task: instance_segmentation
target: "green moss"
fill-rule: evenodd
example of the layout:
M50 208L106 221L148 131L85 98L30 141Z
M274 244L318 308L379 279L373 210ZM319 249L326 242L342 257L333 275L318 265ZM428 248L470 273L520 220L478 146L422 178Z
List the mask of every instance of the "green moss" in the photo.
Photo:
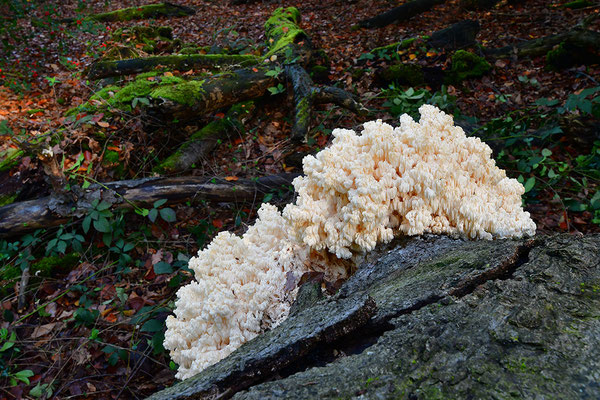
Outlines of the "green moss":
M157 81L150 81L146 79L136 79L136 80L127 85L115 93L110 103L130 103L134 98L147 97L152 91L155 85L157 85Z
M181 157L185 154L189 147L195 142L201 141L210 138L218 138L224 132L230 130L233 126L238 132L243 132L243 125L240 121L240 116L254 111L254 101L249 101L236 104L229 109L224 118L215 120L211 122L198 131L191 135L189 139L179 147L177 151L163 161L152 170L158 173L172 172L181 169L180 162Z
M107 100L111 98L113 94L120 90L121 89L117 86L112 85L104 88L103 88L90 97L90 100Z
M154 77L160 74L156 71L150 71L148 72L141 73L136 76L136 80L139 79L146 79L150 77Z
M449 83L458 83L466 79L480 77L486 73L491 69L491 65L483 58L467 51L461 50L457 50L452 57L452 66L448 77Z
M151 98L161 98L170 100L180 104L193 105L197 99L201 98L206 93L203 87L205 80L197 81L192 80L192 81L183 82L178 84L161 86L153 90L149 93Z
M21 149L15 148L8 148L7 150L0 152L0 172L4 171L9 170L18 163L20 159L24 153Z
M0 195L0 207L11 204L16 200L18 194L16 193L13 193L9 194L4 194Z
M106 165L110 165L119 162L119 153L115 151L109 150L107 150L104 154L103 158L102 163Z
M370 51L372 54L377 55L381 52L396 52L399 50L408 48L419 38L410 38L384 46L375 48Z
M546 65L551 69L555 70L559 70L567 67L571 65L572 63L571 55L569 53L564 42L562 42L553 49L546 54Z
M380 73L380 77L387 82L392 81L396 81L402 85L415 86L421 85L426 81L421 66L414 64L395 64L384 70Z
M588 0L577 0L570 2L563 5L560 7L562 8L577 9L589 7L593 5L595 3L593 3Z
M174 8L167 3L159 3L142 6L126 8L104 13L95 14L85 18L85 20L92 20L102 22L107 22L126 21L138 19L155 18L162 16L183 16L190 15L191 11L186 11L182 8Z
M279 8L275 10L270 18L266 21L265 26L266 35L270 43L270 51L263 57L266 59L278 53L289 45L294 43L298 38L306 36L305 32L299 28L298 24L300 21L300 13L296 7L289 7L287 8Z
M31 267L32 272L38 276L48 277L57 272L62 273L70 271L73 267L79 263L79 253L70 253L63 256L57 256L45 257L34 263Z
M311 77L313 77L313 79L320 80L326 79L329 73L329 68L322 65L315 65L310 68Z

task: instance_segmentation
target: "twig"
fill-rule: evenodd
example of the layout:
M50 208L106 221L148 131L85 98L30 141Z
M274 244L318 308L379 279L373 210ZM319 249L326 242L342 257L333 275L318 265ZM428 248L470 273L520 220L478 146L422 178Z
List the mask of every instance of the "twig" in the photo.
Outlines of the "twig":
M29 281L30 275L30 269L28 265L22 272L21 278L19 286L18 300L17 305L17 310L21 310L25 307L26 295L26 289Z

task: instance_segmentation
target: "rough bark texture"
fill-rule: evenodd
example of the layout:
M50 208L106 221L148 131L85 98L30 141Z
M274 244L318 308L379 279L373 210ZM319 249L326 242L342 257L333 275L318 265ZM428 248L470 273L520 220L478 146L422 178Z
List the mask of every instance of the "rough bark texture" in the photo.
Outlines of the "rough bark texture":
M336 295L290 317L284 324L246 344L227 358L196 376L154 396L155 399L227 398L246 399L401 398L413 399L448 398L556 398L564 399L599 398L600 392L600 235L578 237L563 235L527 241L500 240L471 242L443 237L427 236L397 241L370 254L357 272ZM296 334L307 325L312 333L343 318L344 311L365 303L356 299L373 299L377 308L366 323L353 325L352 332L332 342L325 340L301 357L292 351L293 362L283 369L281 359L271 364L273 351L300 339ZM230 370L238 376L253 375L254 385L247 389L232 381Z
M167 67L174 70L185 71L192 68L224 69L234 67L241 67L258 63L258 57L250 55L233 55L211 54L202 55L198 54L192 54L190 55L177 55L159 56L121 60L104 60L96 62L92 65L87 73L89 79L99 79L114 76L130 75L153 70L160 66Z
M298 174L282 174L259 178L255 181L244 179L231 181L221 178L197 177L159 178L113 182L101 185L93 185L84 190L74 188L67 196L54 195L38 199L11 204L0 208L0 237L15 236L36 229L57 226L71 218L81 218L89 212L91 202L96 199L101 199L112 204L113 208L130 208L134 204L140 206L149 205L160 199L166 199L168 203L204 200L222 202L260 201L265 193L289 184Z
M369 19L363 20L358 23L358 28L380 28L395 22L405 21L430 9L437 5L444 3L446 0L413 0L393 9Z

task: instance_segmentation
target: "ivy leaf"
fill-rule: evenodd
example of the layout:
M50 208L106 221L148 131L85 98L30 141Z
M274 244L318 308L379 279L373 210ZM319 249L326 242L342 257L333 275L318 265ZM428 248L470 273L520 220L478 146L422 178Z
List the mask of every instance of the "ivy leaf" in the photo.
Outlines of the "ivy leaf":
M158 215L158 210L155 208L154 208L150 210L148 214L148 219L149 217L150 221L154 223L155 222Z
M27 385L31 384L28 378L34 375L33 371L31 370L25 369L27 370L22 370L17 372L13 375L14 377L15 378L23 382Z
M535 177L531 177L524 183L525 193L526 193L533 189L533 186L534 188L536 182Z
M157 275L160 274L168 274L173 272L173 268L171 264L170 264L166 262L162 261L157 263L153 266L154 271Z
M156 208L158 208L165 204L168 201L165 199L159 199L153 203L153 207Z
M88 233L90 227L91 221L92 220L90 215L89 215L85 217L83 221L82 226L84 233Z
M167 222L174 222L176 219L176 215L173 209L169 208L166 208L159 210L160 215L163 220Z
M104 217L99 217L99 219L94 221L93 224L94 227L98 232L107 233L110 231L110 224L106 218Z
M164 326L163 322L162 322L157 319L153 319L146 321L141 328L140 331L145 332L155 332L162 331L162 330Z

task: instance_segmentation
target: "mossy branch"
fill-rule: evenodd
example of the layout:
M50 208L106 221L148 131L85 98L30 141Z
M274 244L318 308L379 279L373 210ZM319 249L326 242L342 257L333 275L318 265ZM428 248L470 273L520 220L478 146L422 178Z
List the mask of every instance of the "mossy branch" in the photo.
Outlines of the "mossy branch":
M101 22L111 22L126 21L142 19L154 19L164 17L182 17L195 14L195 10L189 7L166 2L161 3L151 4L142 6L125 8L109 12L95 14L87 16L82 20ZM64 22L73 23L76 21L75 17L62 20Z
M154 169L155 172L162 173L170 173L182 171L191 168L193 164L203 159L218 145L219 141L226 139L232 130L243 131L243 122L254 110L254 103L251 101L234 105L226 114L223 118L211 122L195 133L185 142L179 147L177 151L170 156Z
M177 70L181 71L193 68L224 69L234 67L242 67L255 64L261 60L257 57L252 55L233 55L211 54L202 55L198 54L190 55L177 55L159 56L121 60L102 60L95 63L90 67L87 73L89 79L99 79L114 76L118 76L136 74L153 70L162 67L167 67L172 70Z

